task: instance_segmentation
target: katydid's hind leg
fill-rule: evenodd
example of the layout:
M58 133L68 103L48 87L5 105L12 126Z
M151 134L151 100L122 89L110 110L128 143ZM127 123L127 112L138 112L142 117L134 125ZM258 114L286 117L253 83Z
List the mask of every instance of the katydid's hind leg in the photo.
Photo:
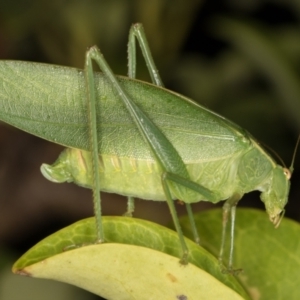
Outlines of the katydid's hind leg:
M136 200L132 197L127 197L127 210L125 214L122 216L131 217L132 217L133 212L134 212L135 207L135 203L134 200Z
M129 33L128 52L128 77L132 78L136 78L136 38L139 44L144 58L153 84L160 86L164 86L160 76L157 68L154 62L142 24L139 23L132 25ZM174 203L172 199L166 181L165 183L162 178L163 189L164 188L168 205L171 213L174 224L178 233L183 252L181 263L187 264L188 260L188 250L184 240ZM187 208L190 219L195 224L190 206ZM195 239L197 242L199 239L197 231L195 225L193 228ZM128 209L129 212L129 205Z
M178 234L182 250L182 257L180 261L180 263L184 264L184 265L188 263L188 249L186 244L184 238L175 207L174 202L171 196L171 194L165 177L163 174L162 179L162 184L166 198L166 199L175 227Z
M187 248L184 240L182 231L175 208L169 188L167 181L171 181L177 184L185 187L201 194L204 195L207 200L214 201L215 197L214 193L202 186L190 180L172 173L165 172L162 176L162 184L167 201L173 220L174 224L179 236L180 241L183 251L183 257L181 261L183 263L187 263L187 259L188 255ZM200 239L199 238L194 219L192 211L189 203L186 203L187 210L194 236L195 242L199 244Z
M98 48L95 46L90 49L90 56L98 65L112 86L131 116L137 127L152 151L158 162L162 167L162 169L169 172L169 173L176 174L181 178L190 178L183 160L182 159L174 147L157 126L152 121L127 94L115 76ZM162 180L162 184L165 191L166 198L178 233L183 252L181 263L187 263L188 250L184 240L172 198L168 187L164 179Z
M241 270L240 269L234 270L233 267L233 262L234 240L234 234L235 222L236 210L236 206L238 202L241 198L241 195L236 194L231 197L227 199L223 206L222 228L222 232L221 245L219 255L219 262L221 267L223 267L223 260L224 252L228 222L229 216L231 221L230 232L230 246L229 259L228 266L227 270L223 270L224 273L238 274Z
M131 79L136 77L136 47L135 38L137 39L139 44L147 66L152 82L158 86L164 86L156 66L153 59L148 43L142 24L139 23L132 25L129 35L128 50L128 75ZM196 228L194 218L190 204L186 204L186 207L190 221L195 241L198 245L200 241L199 236Z
M167 180L172 181L177 184L187 188L196 192L202 195L206 200L214 202L215 198L215 194L206 188L188 179L182 177L175 174L169 173L166 172L164 175L164 179ZM200 240L192 211L190 203L186 203L186 207L193 234L194 238L194 241L198 244L200 244Z
M164 86L161 79L157 68L154 62L142 24L138 23L133 25L132 25L129 33L128 48L128 77L134 79L136 78L136 38L139 44L147 66L151 79L153 83L159 86ZM134 209L134 197L128 197L127 204L127 211L123 216L132 216Z
M160 86L164 86L156 66L153 59L148 43L142 24L139 23L132 25L129 33L128 52L128 77L132 78L136 78L136 48L135 37L139 44L144 58L153 84Z

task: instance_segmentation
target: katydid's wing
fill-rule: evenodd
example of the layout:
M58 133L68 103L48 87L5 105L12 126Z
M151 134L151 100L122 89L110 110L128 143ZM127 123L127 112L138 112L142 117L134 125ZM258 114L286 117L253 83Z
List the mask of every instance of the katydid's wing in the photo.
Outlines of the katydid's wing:
M85 83L83 71L73 68L42 64L17 61L0 61L0 119L16 127L40 137L68 147L89 150L89 144ZM249 143L247 135L241 128L225 119L182 96L151 84L126 78L118 77L124 89L138 105L161 130L175 147L185 162L208 161L226 157L243 150ZM99 100L97 106L99 143L101 153L138 159L145 159L152 158L152 154L148 146L143 139L117 94L101 73L96 73L95 78Z

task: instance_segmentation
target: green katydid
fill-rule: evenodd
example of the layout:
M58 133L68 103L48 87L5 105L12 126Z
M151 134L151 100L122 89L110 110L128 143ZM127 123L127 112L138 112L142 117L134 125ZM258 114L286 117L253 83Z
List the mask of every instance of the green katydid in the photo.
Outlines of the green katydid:
M98 242L104 241L101 220L100 191L118 193L129 197L129 214L132 209L133 197L149 200L167 201L179 237L183 252L181 262L187 263L188 250L181 231L173 200L178 199L186 203L196 242L198 239L190 204L200 201L209 201L215 203L224 200L222 239L219 260L222 261L227 223L231 212L231 241L229 263L229 269L232 268L235 211L236 205L245 193L255 190L261 191L261 199L264 203L271 222L278 226L288 198L292 166L289 170L277 164L248 132L232 122L185 97L164 88L154 63L141 24L134 24L130 31L128 48L129 70L127 78L114 75L97 47L88 50L86 55L85 72L70 68L21 62L0 62L1 77L0 82L0 119L26 131L72 148L65 149L53 166L41 165L42 173L49 179L56 182L72 181L79 185L93 189L94 204L98 235ZM135 80L135 38L140 44L153 84ZM103 73L93 72L92 61L96 62ZM32 93L32 97L28 95L28 89Z

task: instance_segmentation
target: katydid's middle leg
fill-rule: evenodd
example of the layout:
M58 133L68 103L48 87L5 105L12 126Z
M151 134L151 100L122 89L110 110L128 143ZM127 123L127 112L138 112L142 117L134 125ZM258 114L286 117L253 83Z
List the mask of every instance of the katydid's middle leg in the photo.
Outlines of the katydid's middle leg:
M135 201L134 197L127 197L127 210L125 214L123 215L127 217L132 217L132 215L134 211L135 206L134 199Z

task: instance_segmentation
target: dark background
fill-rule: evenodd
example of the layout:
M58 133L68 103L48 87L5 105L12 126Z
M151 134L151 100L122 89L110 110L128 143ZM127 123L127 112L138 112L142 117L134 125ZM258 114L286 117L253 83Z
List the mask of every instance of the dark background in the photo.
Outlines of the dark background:
M44 0L0 0L0 59L23 60L63 65L82 68L86 48L97 43L116 74L127 73L126 48L129 29L133 22L143 22L154 58L166 86L191 98L235 122L249 131L260 141L275 150L289 167L300 128L300 16L300 1L229 0L225 1L173 0L136 1L114 0L107 1L91 0L48 1ZM52 164L61 151L62 147L37 138L0 122L0 254L0 267L10 265L12 260L44 237L73 222L93 215L91 192L71 184L56 184L49 182L40 174L39 167L44 162ZM166 203L137 200L135 217L147 219L167 225L171 219ZM299 195L300 153L296 158L289 201L285 215L298 221L300 217ZM126 199L112 194L103 194L103 215L122 215L126 209ZM239 205L264 208L257 191L243 197ZM144 62L139 55L138 78L149 80ZM21 299L22 293L14 290L14 298L1 298L1 290L6 278L0 270L0 299ZM195 204L195 211L211 207L210 203ZM179 206L180 215L186 212ZM27 292L32 300L32 292Z

